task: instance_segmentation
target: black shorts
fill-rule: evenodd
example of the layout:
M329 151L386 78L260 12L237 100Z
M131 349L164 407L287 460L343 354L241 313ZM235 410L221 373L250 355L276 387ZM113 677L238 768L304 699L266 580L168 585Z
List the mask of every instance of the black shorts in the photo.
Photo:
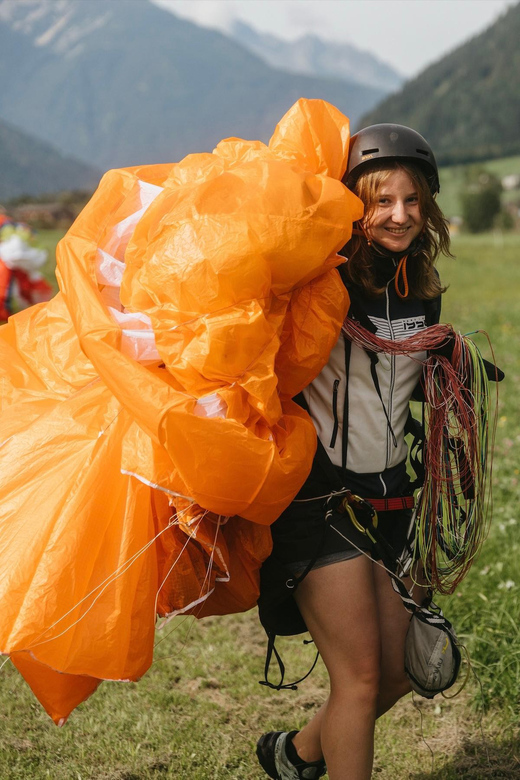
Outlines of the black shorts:
M293 597L292 577L301 575L312 562L312 570L365 554L377 561L380 557L370 538L355 527L348 514L337 510L326 520L328 508L327 499L332 489L327 480L312 477L307 481L295 499L272 525L273 551L261 568L259 608L261 621L268 634L288 635L301 633L307 629ZM412 509L379 512L377 528L398 559L405 549L412 518ZM406 495L409 482L406 473L392 496ZM360 484L349 480L346 486L354 492L364 497Z
M333 488L320 469L313 467L311 474L297 496L271 527L273 542L273 556L294 573L304 569L315 558L312 568L319 568L334 562L356 557L364 553L371 555L376 560L380 558L370 539L355 527L347 513L335 511L329 521L324 520L328 510L327 497ZM379 512L377 527L395 555L398 559L406 546L413 510L407 509ZM368 491L380 482L379 475L368 475L345 472L341 477L342 484L365 499ZM391 469L391 478L385 481L393 483L390 497L406 495L409 489L409 478L406 472L406 463Z
M316 499L312 501L293 502L271 527L273 542L273 555L295 574L305 569L313 558L316 558L312 568L319 568L340 561L356 557L364 553L369 555L376 560L380 557L374 549L370 538L356 528L346 513L334 512L328 523L325 518L327 507L324 499ZM396 558L400 557L406 545L412 514L410 508L379 513L377 527L394 552Z

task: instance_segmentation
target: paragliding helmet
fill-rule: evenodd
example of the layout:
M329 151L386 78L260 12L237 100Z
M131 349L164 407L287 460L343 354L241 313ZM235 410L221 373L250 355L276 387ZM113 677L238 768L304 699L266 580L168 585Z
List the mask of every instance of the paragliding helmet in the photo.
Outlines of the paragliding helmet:
M440 187L437 163L431 148L424 138L416 131L408 127L395 124L385 123L370 126L361 130L351 137L348 165L343 181L346 186L352 189L362 172L374 164L386 160L408 162L420 168L425 175L433 196L439 191Z

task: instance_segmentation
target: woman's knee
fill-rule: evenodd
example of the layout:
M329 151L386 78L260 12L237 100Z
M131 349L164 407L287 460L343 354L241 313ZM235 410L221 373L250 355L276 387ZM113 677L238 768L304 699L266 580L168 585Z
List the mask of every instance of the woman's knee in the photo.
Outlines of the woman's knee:
M377 699L381 683L381 677L380 660L378 655L367 654L361 658L355 659L349 657L346 662L327 665L325 661L329 675L331 687L331 693L344 697L351 701L365 700L369 704Z

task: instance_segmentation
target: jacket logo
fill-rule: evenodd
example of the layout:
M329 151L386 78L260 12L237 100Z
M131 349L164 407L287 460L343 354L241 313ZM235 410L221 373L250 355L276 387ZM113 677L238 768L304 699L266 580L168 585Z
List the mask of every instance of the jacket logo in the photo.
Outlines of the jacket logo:
M407 331L413 331L423 329L425 325L425 320L424 316L423 316L412 319L404 320L402 322L403 330Z
M376 327L378 336L389 339L394 339L398 340L406 337L425 328L426 326L424 314L413 317L396 319L389 323L387 319L371 316L369 314L369 318Z

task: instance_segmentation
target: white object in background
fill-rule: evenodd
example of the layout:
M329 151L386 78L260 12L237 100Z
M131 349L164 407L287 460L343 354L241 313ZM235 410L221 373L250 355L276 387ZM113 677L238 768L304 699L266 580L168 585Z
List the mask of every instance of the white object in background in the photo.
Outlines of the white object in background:
M11 270L21 270L27 273L30 273L41 267L47 261L47 251L43 249L39 249L31 246L18 235L12 234L7 240L0 242L0 259L4 262L5 266Z

